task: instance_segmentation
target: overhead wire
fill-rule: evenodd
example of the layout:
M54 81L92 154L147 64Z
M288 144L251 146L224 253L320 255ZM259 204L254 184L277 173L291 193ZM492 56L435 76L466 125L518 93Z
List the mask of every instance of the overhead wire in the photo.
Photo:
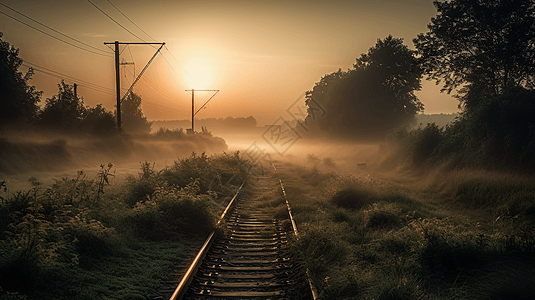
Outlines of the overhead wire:
M114 19L105 12L90 0L86 0L102 13L115 23L126 31L128 32L135 37L144 42L147 42L129 30Z
M86 0L111 20L126 31L141 41L146 42L144 39L135 34L117 21L92 2L91 0ZM140 27L122 12L119 8L114 5L111 1L107 0L107 2L113 6L120 13L135 26L154 41L155 39L147 33ZM176 58L170 51L164 43L163 47L164 46L167 51L173 58L176 62L182 69L189 79L195 84L197 83L189 74ZM163 52L159 52L164 59L167 64L180 79L185 82L184 78L180 75L163 54ZM155 49L157 48L153 45L149 45ZM152 82L150 84L156 88ZM165 94L160 89L160 93Z
M134 22L127 16L117 7L109 0L106 1L110 4L129 21L141 31L146 35L153 40L157 40L155 39L147 33Z
M106 53L106 54L98 53L88 49L79 46L52 35L10 15L0 11L0 13L43 34L74 47L91 53L108 57L114 57L111 55L105 55L109 52L95 47L67 35L12 8L4 4L0 3L1 5L30 20L58 34L92 49ZM115 90L86 81L27 61L24 61L23 66L32 69L37 72L70 82L76 83L79 87L85 87L97 92L103 93L111 96L115 96ZM144 40L132 32L115 20L92 2L87 0L96 8L118 25L137 38L145 42ZM147 78L145 82L151 86L151 88L159 93L168 100L175 100L167 96L166 94ZM123 13L112 3L107 1L126 18L139 29L149 37L153 38L130 19ZM168 109L149 100L147 104L153 108L163 111L168 111ZM171 69L182 79L183 79L163 55L162 56ZM115 51L107 45L106 45L110 50ZM131 58L133 57L129 48ZM166 49L169 53L169 49L166 46ZM126 88L122 88L121 90L126 90ZM178 62L176 58L172 57ZM155 48L152 44L151 46Z
M68 78L62 75L55 74L55 73L44 70L37 68L32 67L32 69L41 73L54 77L64 80L64 81L76 83L78 86L82 86L90 89L97 92L103 93L112 96L116 95L113 92L96 88L92 86L87 85L78 83L78 80L73 80L75 79ZM28 67L30 66L28 66L23 63L23 66Z
M148 78L145 78L139 81L140 84L146 86L151 89L158 93L165 99L172 102L172 104L175 100L166 95L165 93L152 84ZM147 99L143 99L143 101L142 105L144 106L146 105L159 110L169 112L169 107L163 106L158 103L146 98ZM130 70L126 69L130 74L134 75ZM147 83L151 83L148 86Z
M190 79L193 83L197 85L198 84L189 74L184 68L178 61L174 55L170 51L165 44L164 47L171 56L177 63L180 66L184 72ZM164 58L173 71L184 81L184 80L178 73L170 64L165 57Z
M125 27L115 20L101 9L89 0L86 0L98 9L109 18L122 28L140 40L146 43L146 41L133 33ZM135 26L145 34L153 40L156 40L146 32L140 27L109 0L106 1L111 4L115 9ZM182 69L189 78L193 83L197 84L195 80L191 77L181 64L180 64L176 58L169 50L165 44L164 47ZM173 71L181 80L185 82L184 78L175 70L167 59L163 56L163 52L160 53L166 62ZM157 48L153 45L149 45L155 49Z
M30 68L36 71L50 75L56 77L60 79L67 79L80 85L79 83L84 86L93 89L97 90L101 92L111 93L114 95L115 91L114 89L103 86L84 80L62 73L46 67L44 67L28 61L24 61L23 66Z
M1 5L18 14L54 32L63 36L79 43L95 50L103 52L107 54L111 54L109 52L93 46L70 36L59 31L47 25L16 10L0 2L0 6Z
M167 100L172 101L176 101L176 99L174 99L171 97L167 95L167 93L162 90L155 85L149 78L145 77L143 77L140 81L139 83L146 86L152 90L158 93L164 98ZM127 71L131 74L133 73L129 70Z
M101 53L96 52L79 46L54 36L39 29L29 24L5 13L0 11L0 14L2 14L12 19L29 27L39 32L57 40L87 52L93 53L94 54L103 56L108 57L114 57L111 55L109 55Z

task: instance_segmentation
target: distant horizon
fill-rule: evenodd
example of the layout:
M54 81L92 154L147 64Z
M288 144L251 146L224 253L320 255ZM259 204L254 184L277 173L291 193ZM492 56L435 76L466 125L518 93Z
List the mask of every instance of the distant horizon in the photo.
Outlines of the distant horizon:
M202 121L211 119L218 120L223 120L230 117L231 118L235 119L239 118L243 118L254 117L257 122L257 127L262 127L269 126L273 123L262 123L258 122L258 118L254 116L250 115L252 116L242 117L236 117L230 116L218 118L212 117L203 118L195 119L195 122L202 122ZM424 112L425 113L420 113L415 116L415 117L422 116L448 116L459 115L460 113L461 112L445 113L434 113L428 114ZM187 119L170 119L166 120L154 119L148 119L148 121L153 122L191 122L191 118Z

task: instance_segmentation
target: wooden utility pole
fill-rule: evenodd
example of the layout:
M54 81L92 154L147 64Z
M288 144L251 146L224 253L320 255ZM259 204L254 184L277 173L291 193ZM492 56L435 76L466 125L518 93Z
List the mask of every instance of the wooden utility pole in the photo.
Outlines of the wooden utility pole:
M112 43L108 42L103 43L106 45L111 44L115 45L114 53L115 51L115 60L116 82L116 87L117 109L117 124L119 131L121 128L121 107L120 109L122 98L121 100L120 85L120 59L119 55L120 53L119 49L119 45L123 44L127 45L134 44L141 44L145 45L150 44L159 44L163 46L166 43L159 43L153 42L155 43L143 42L122 42L116 41ZM135 83L131 86L129 92ZM149 63L153 60L151 59ZM141 72L140 76L143 74ZM159 48L157 52L159 52Z
M117 125L120 132L121 129L121 111L120 106L121 102L120 87L120 68L119 53L120 55L119 48L119 43L120 42L116 41L114 42L115 46L115 60L116 80L116 94L117 102L116 106L117 110Z
M213 91L215 92L195 113L195 105L194 94L195 90L193 89L190 90L185 90L187 91L191 91L192 93L192 122L191 133L193 134L195 133L194 128L194 118L197 113L216 95L219 91L220 90L196 90L205 92L209 91Z
M192 133L194 133L194 89L191 90L192 94L192 128L191 126L192 130Z

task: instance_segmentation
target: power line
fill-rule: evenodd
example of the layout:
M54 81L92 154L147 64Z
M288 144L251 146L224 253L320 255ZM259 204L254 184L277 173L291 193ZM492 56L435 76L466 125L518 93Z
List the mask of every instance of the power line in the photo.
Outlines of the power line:
M93 46L83 42L77 39L67 35L42 23L8 6L2 3L0 3L3 6L18 14L23 16L28 19L42 26L59 34L72 40L91 48L96 50L99 51L109 54L110 53L106 51Z
M109 18L118 25L125 30L140 40L144 42L147 42L141 38L133 33L125 27L115 20L92 2L90 0L86 0L90 3ZM147 33L127 16L112 3L111 1L107 0L114 8L118 11L135 26L149 37L154 40L156 40L154 38ZM182 69L184 72L190 79L193 83L197 84L196 82L188 73L169 50L166 45L165 48L168 52ZM179 74L172 66L166 58L162 54L162 56L166 62L176 75L183 81L184 81L184 77L183 79ZM155 49L157 48L156 47L152 45L151 46ZM109 46L107 47L111 49Z
M95 54L107 57L113 57L113 56L100 53L84 48L61 39L43 31L16 18L5 13L0 11L0 14L2 14L12 19L29 27L37 31L55 39L72 46L85 51Z
M197 85L197 83L188 73L184 68L178 61L175 57L169 50L166 45L165 48L168 52L182 69L187 76L191 79L191 81ZM171 65L163 55L162 56L170 67L177 75L180 78L184 81L184 79L178 73Z
M94 91L106 94L111 96L115 95L111 92L102 90L89 86L83 85L85 84L80 84L75 80L67 78L64 78L64 76L60 76L51 72L50 72L36 68L31 67L34 70L47 75L61 79L65 81L76 83L80 86L86 87L89 88ZM24 63L23 66L30 67L28 66L26 65Z
M34 69L36 71L61 79L67 79L70 81L75 82L81 86L87 87L103 93L109 94L113 94L114 90L106 87L83 80L57 71L44 67L38 65L27 61L23 61L23 66Z
M43 69L57 74L62 76L71 78L80 82L92 85L99 88L104 89L111 91L114 91L114 89L102 86L89 82L85 80L79 79L75 77L56 71L49 68L44 67L28 61L24 61L23 64L31 65L27 67L38 68Z
M109 0L106 1L109 3L120 13L135 26L140 30L146 35L153 40L157 40L155 39L147 33L135 23L120 10Z
M144 42L147 42L129 30L114 19L106 13L100 8L96 5L90 0L86 0L101 12L105 15L111 20L119 26L140 40Z

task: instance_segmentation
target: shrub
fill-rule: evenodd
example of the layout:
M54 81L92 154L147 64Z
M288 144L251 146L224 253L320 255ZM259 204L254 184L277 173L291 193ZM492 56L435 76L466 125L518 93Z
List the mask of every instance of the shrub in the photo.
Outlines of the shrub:
M409 158L413 166L422 166L430 157L434 151L437 146L442 142L443 136L443 130L438 127L435 123L428 123L423 129L419 128L411 132L409 139Z
M311 171L304 172L301 174L301 178L307 181L307 183L313 186L317 186L325 182L334 177L334 174L328 173L324 173L319 171L316 166L314 166Z
M94 257L110 254L118 242L118 238L114 228L109 228L103 225L101 222L90 217L87 210L82 210L82 211L70 219L65 226L66 234L68 234L74 239L77 251L81 256Z
M346 188L339 191L328 201L332 204L342 208L351 209L357 210L362 208L364 206L369 203L374 196L370 191L359 188Z
M403 224L402 219L400 216L401 211L396 207L392 204L379 206L378 204L374 203L371 208L365 211L366 215L366 227L373 230L384 229L392 229L398 227Z

